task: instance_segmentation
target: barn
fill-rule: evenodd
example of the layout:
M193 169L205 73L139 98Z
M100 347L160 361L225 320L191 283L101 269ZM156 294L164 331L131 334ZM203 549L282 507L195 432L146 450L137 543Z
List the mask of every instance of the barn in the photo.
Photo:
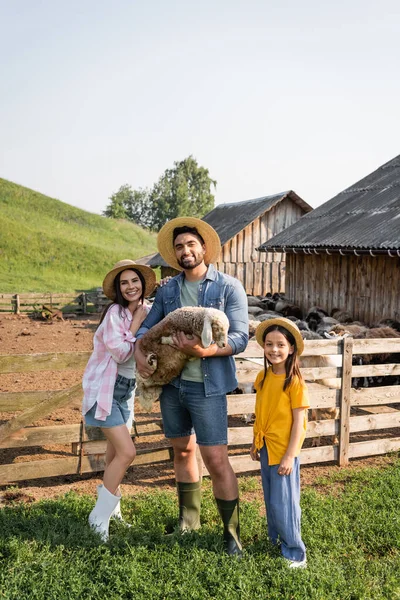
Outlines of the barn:
M263 253L275 253L286 258L286 297L306 311L313 305L317 305L330 312L335 308L345 309L351 313L354 319L362 321L369 325L383 318L399 319L400 315L400 159L399 155L311 212L277 235L261 244L258 248Z
M283 291L285 287L285 256L271 253L260 253L256 249L261 243L298 221L303 215L311 211L312 207L303 200L293 191L289 191L256 199L233 203L220 204L204 216L203 220L210 224L218 233L221 240L222 248L221 256L216 264L217 268L221 271L238 278L243 284L247 293L254 295L264 295L268 292L276 292ZM161 266L161 276L174 275L178 272L169 267L158 253L145 263L154 268Z

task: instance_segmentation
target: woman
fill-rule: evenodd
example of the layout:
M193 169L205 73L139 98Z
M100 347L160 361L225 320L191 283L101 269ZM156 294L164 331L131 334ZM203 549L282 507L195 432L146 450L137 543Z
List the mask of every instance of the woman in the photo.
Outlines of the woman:
M135 384L135 364L133 353L136 333L150 309L144 303L144 298L153 292L156 282L154 273L150 267L135 264L133 260L121 260L108 272L103 282L103 292L111 301L104 310L94 337L94 348L84 373L83 382L84 395L82 411L86 426L100 427L107 439L106 460L103 483L98 489L98 496L96 504L89 516L89 523L93 529L99 533L105 542L108 538L109 520L112 515L121 519L120 506L121 497L119 487L127 469L134 459L136 452L130 433L133 422L133 408Z

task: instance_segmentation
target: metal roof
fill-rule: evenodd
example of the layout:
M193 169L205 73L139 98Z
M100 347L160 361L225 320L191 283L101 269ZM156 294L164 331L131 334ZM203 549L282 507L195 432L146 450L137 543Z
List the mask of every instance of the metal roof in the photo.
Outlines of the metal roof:
M310 213L305 215L292 225L261 245L257 250L264 251L288 251L322 249L347 252L355 250L368 251L377 250L383 252L400 250L400 154L358 182L343 191Z
M293 191L286 191L278 194L240 202L220 204L204 216L202 219L214 228L217 232L220 238L222 246L234 237L257 218L272 208L282 200L289 198L306 212L312 211L312 207L301 198ZM168 266L158 252L147 264L152 267L161 266Z

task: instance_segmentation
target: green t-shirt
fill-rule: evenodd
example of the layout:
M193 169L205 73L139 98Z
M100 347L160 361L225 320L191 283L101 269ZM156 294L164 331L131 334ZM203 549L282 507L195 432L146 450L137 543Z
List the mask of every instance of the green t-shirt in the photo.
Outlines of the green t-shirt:
M198 290L202 280L193 282L189 282L185 279L184 279L181 290L181 302L182 306L198 306ZM182 371L181 376L182 379L196 382L204 382L201 364L201 358L188 361Z

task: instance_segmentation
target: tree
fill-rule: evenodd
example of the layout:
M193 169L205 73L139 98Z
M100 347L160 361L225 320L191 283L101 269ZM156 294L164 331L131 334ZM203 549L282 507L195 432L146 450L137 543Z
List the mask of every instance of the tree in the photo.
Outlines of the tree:
M129 194L131 190L130 185L122 185L120 189L109 198L110 202L107 206L105 210L103 211L103 215L110 218L119 219L123 219L127 217L126 211L124 203Z
M176 161L172 169L167 169L151 190L145 189L132 190L130 186L125 184L115 193L110 198L110 202L103 214L108 217L115 218L124 218L134 222L143 227L152 229L157 231L170 219L181 216L189 216L202 217L214 207L214 197L211 191L212 186L216 189L216 181L210 178L208 169L201 167L193 157L189 157L180 162Z
M150 227L151 223L150 219L151 209L149 202L149 191L145 189L133 190L130 185L125 184L119 188L119 190L110 197L110 202L103 214L105 216L116 219L121 218L129 220L143 227Z
M211 191L211 187L216 187L216 181L210 178L208 169L201 167L193 157L189 157L179 162L174 162L174 168L166 170L150 192L150 203L152 207L152 229L159 230L168 220L180 216L189 216L202 217L214 207L214 197Z

